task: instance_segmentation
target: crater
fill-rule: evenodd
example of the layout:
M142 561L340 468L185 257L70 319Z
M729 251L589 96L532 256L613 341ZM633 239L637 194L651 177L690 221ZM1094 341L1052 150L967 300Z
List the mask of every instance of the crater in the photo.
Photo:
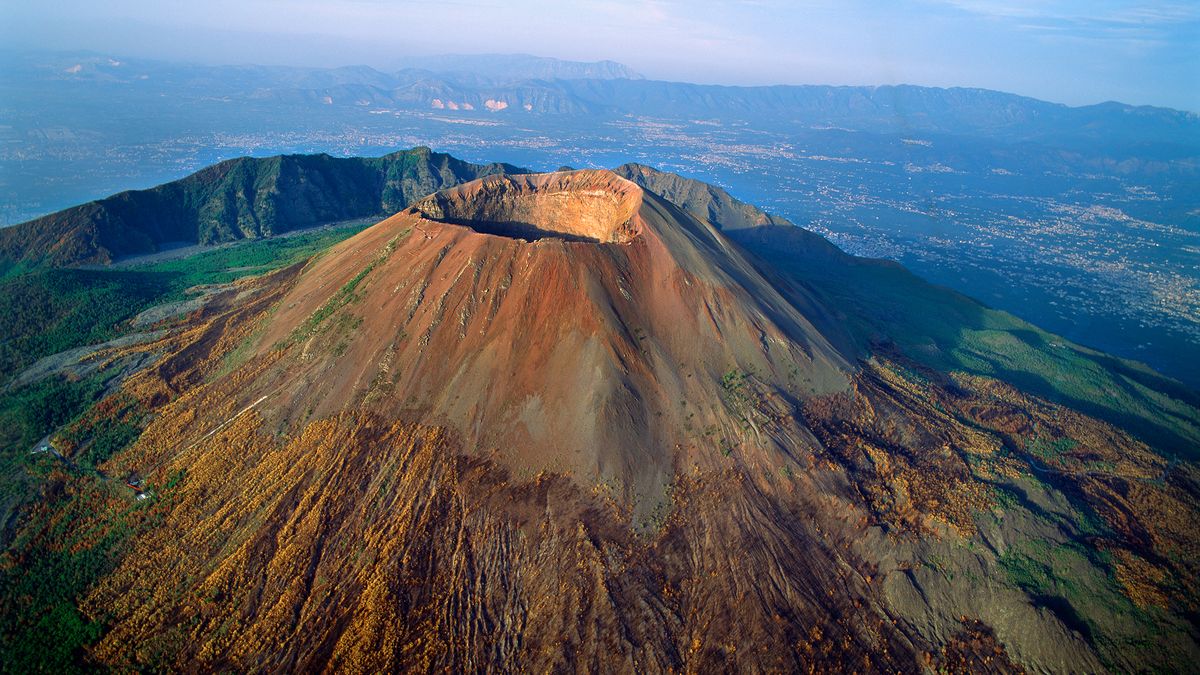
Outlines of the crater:
M609 171L585 170L540 174L490 176L430 195L414 204L411 210L427 219L466 227L481 233L529 241L554 238L575 242L606 243L625 243L637 236L640 226L636 215L642 200L642 191L637 185Z

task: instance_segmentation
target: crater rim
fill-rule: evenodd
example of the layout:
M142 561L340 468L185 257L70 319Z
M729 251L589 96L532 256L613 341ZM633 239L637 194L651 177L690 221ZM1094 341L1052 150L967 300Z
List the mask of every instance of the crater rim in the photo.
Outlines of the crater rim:
M528 243L545 239L557 239L574 243L607 244L626 244L641 234L642 224L638 214L644 195L640 187L609 170L582 170L532 174L498 174L481 178L428 195L410 206L409 212L425 220L463 227L484 235L503 237Z

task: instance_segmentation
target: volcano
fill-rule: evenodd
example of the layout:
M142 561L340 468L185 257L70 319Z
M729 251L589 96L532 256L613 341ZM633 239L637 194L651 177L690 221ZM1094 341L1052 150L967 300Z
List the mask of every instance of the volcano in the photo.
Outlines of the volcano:
M1193 468L1166 477L1164 459L1115 427L991 378L929 369L880 336L863 339L862 318L824 289L734 240L729 217L762 231L739 241L785 242L799 264L839 266L854 289L880 274L819 240L717 193L638 167L616 172L597 170L492 175L434 193L302 264L256 279L210 303L174 353L125 387L157 413L135 445L110 459L106 472L147 476L154 528L88 596L83 610L110 628L90 658L124 667L218 670L686 671L739 670L1102 670L1145 657L1165 664L1197 651L1180 596L1162 578L1196 579L1195 559L1163 552L1188 550L1197 502ZM1053 572L1080 595L1052 605L1041 577ZM1030 542L1064 548L1065 566L1042 569ZM1075 452L1125 478L1104 480L1071 464ZM1080 552L1084 540L1109 552L1117 577ZM1147 625L1130 618L1155 603L1172 609ZM672 202L638 183L662 185L687 198ZM1155 647L1137 656L1117 639L1144 640ZM1064 452L1048 468L1044 444Z
M499 451L511 466L530 471L563 470L586 481L611 481L640 506L660 498L679 466L720 464L720 448L749 443L786 458L810 440L800 428L762 429L759 410L731 414L728 393L719 384L727 374L748 397L794 397L846 390L850 366L846 358L819 326L829 315L794 288L786 296L714 228L609 171L490 177L433 195L332 250L302 274L262 334L260 352L294 341L300 360L281 363L246 388L246 397L271 396L264 408L272 423L282 426L364 405L387 417L438 422L459 431L473 448Z

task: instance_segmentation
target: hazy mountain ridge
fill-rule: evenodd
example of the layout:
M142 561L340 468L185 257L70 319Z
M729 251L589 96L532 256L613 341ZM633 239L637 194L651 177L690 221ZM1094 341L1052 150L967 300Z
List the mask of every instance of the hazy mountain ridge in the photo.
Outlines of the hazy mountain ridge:
M715 114L749 118L766 116L814 125L845 126L878 133L925 132L977 136L1013 142L1029 141L1073 147L1088 141L1188 157L1200 152L1200 113L1112 102L1073 107L1013 94L977 88L946 88L909 85L859 86L801 85L747 86L708 85L643 79L625 66L609 62L590 64L523 56L433 57L410 61L421 66L388 73L364 65L324 69L268 66L206 66L62 55L47 64L46 57L16 57L8 78L10 83L89 82L95 85L136 85L151 79L159 86L178 87L190 96L203 87L212 95L264 100L303 101L355 106L400 106L412 109L577 115L582 114L677 116Z
M827 124L880 133L926 132L988 138L1010 142L1035 141L1055 145L1069 145L1081 141L1101 141L1109 145L1154 143L1186 154L1200 152L1200 114L1162 108L1138 107L1117 103L1072 107L986 89L925 87L906 85L868 87L816 86L725 87L670 83L584 81L563 83L564 88L585 102L604 102L647 114L676 115L723 111L751 119L758 115L779 116L816 125Z

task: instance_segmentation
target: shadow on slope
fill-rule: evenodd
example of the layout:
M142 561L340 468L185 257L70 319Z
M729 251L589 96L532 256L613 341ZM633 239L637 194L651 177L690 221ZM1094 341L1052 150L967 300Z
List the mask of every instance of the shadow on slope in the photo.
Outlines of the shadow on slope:
M995 310L957 292L926 282L894 262L856 258L845 254L814 233L790 226L764 226L728 231L729 236L834 307L864 354L878 343L892 343L916 361L942 371L959 370L1003 380L1027 392L1073 408L1131 431L1157 450L1194 459L1200 457L1200 395L1183 384L1160 375L1144 365L1091 350L1040 329L1008 313Z

